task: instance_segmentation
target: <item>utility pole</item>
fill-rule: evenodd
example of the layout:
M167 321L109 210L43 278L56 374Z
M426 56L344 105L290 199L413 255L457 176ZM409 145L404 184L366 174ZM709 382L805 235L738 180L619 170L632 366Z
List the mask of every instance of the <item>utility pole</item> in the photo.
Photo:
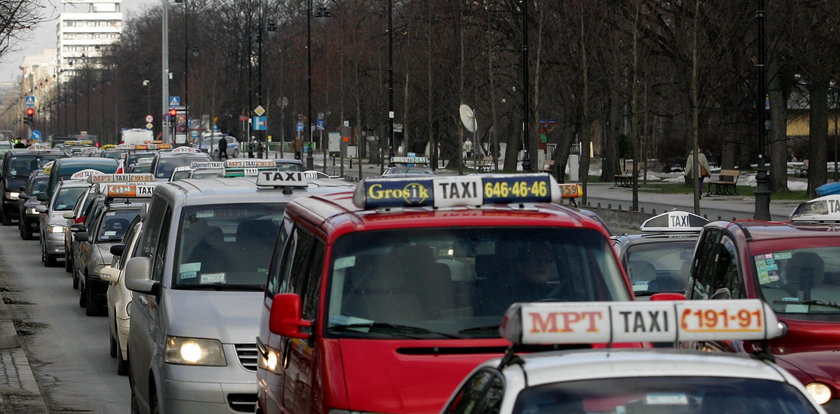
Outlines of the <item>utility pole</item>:
M763 157L765 149L766 135L766 128L765 124L766 116L765 102L766 98L766 78L765 55L765 35L764 24L766 13L764 5L764 0L758 0L756 14L758 41L758 61L756 67L758 71L758 90L756 102L758 135L758 157L756 181L757 187L754 193L755 197L755 208L754 219L768 221L771 219L769 210L770 198L769 179Z
M523 99L523 144L525 151L522 163L523 172L528 172L532 171L530 157L529 118L530 111L529 98L529 77L528 54L529 43L528 36L528 4L529 0L522 0L523 11L522 16L523 17L522 24L523 37L522 52L522 67L523 83L522 87Z
M169 85L168 36L168 0L162 0L162 25L161 64L162 84L161 91L162 105L161 109L162 119L162 132L163 142L171 144L171 139L168 125L170 123L174 124L174 118L167 121L168 107Z
M389 166L393 166L394 148L395 141L394 132L394 118L395 114L394 109L393 71L393 27L392 23L393 5L393 0L388 0L388 60L389 64L388 71L388 82L389 104L388 112L389 120L389 149L388 153L389 159Z
M312 98L312 81L311 44L311 31L312 9L312 0L307 0L307 109L307 119L305 120L304 127L309 144L309 148L307 152L306 162L307 170L314 170L313 145L313 138L310 124L312 117L312 106L311 102Z

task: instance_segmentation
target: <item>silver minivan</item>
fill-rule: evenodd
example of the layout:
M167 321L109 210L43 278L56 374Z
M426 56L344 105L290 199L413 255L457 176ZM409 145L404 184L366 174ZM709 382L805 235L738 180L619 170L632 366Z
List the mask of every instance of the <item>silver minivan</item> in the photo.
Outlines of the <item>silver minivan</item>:
M304 187L259 187L253 178L188 179L163 184L156 188L144 220L145 224L135 256L127 261L125 270L126 284L135 296L129 306L130 321L128 351L132 412L150 413L199 412L203 414L241 412L254 412L257 391L256 376L257 353L255 339L258 333L261 301L272 249L279 232L285 205L297 197L338 191L342 188L315 188L304 181L302 174L271 171L260 173L282 178L296 175Z

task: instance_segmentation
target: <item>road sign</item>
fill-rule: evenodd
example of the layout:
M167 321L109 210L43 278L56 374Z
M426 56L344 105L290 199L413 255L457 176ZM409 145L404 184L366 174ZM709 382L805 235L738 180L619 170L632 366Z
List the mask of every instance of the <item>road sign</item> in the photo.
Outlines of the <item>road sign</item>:
M303 123L302 121L298 121L296 125L296 131L299 132L303 132L304 128Z
M33 130L30 137L32 137L30 138L37 141L41 141L42 139L42 133L38 130Z
M248 121L249 119L248 115L246 114L241 114L239 117L239 121L242 122Z
M150 122L146 124L146 128L149 129L153 129L153 124Z
M317 129L320 130L324 130L325 128L325 120L320 118L317 121Z
M30 96L25 96L25 105L30 107L35 106L36 100L35 96Z
M169 106L172 107L181 106L181 101L179 96L170 96L169 101Z
M260 117L267 111L260 105L259 105L252 111L259 117Z
M150 115L146 115L145 120L148 124L149 123L153 122L153 116L149 114Z
M258 131L262 131L267 129L267 117L262 116L258 116L253 118L252 124L253 126L253 130Z

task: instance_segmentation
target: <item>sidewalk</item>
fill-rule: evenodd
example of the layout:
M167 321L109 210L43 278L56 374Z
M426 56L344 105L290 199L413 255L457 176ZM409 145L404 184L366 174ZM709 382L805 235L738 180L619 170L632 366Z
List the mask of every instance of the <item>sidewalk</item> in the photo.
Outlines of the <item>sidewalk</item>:
M13 316L4 301L0 299L0 413L49 413L44 401L24 350L21 346L14 324Z

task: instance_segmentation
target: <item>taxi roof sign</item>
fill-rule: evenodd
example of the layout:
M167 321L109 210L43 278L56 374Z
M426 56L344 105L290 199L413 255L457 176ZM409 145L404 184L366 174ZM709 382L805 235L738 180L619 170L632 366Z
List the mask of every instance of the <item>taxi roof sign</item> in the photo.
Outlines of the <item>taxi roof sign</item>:
M268 187L308 187L308 182L304 174L299 171L259 171L257 176L256 183L257 186Z
M108 174L92 175L87 178L90 183L119 183L142 182L155 182L154 174L144 173L133 173L131 174Z
M215 161L217 162L211 161L201 161L199 162L192 162L189 167L193 169L224 169L226 163Z
M791 221L840 221L840 194L824 196L799 204L791 214Z
M107 198L148 198L152 196L156 183L147 183L145 184L108 184L103 192Z
M721 340L764 340L780 336L783 330L770 306L758 299L740 299L736 300L657 301L635 302L566 302L514 303L506 312L499 330L501 335L515 344L559 344L700 341Z
M683 211L669 211L650 218L643 222L640 229L646 232L698 232L702 230L702 227L709 223L709 220L701 216L691 213Z
M224 168L276 168L276 165L274 161L269 159L234 159L230 160L226 160L224 164Z
M403 157L399 156L394 156L396 157L391 157L391 162L395 164L428 164L428 157L407 156Z
M83 169L71 175L70 180L82 180L95 175L104 175L106 174L98 170L90 169Z
M48 150L52 150L52 149L49 145L43 144L35 144L31 145L26 148L27 150L36 151Z
M547 174L502 174L490 175L418 177L364 179L357 187L353 196L353 202L357 207L368 209L402 207L435 207L478 206L488 204L523 203L528 202L557 202L562 198L573 198L581 195L581 187L577 184L558 185L554 178Z
M184 146L181 146L172 150L172 153L195 153L200 152L196 149L191 147Z

